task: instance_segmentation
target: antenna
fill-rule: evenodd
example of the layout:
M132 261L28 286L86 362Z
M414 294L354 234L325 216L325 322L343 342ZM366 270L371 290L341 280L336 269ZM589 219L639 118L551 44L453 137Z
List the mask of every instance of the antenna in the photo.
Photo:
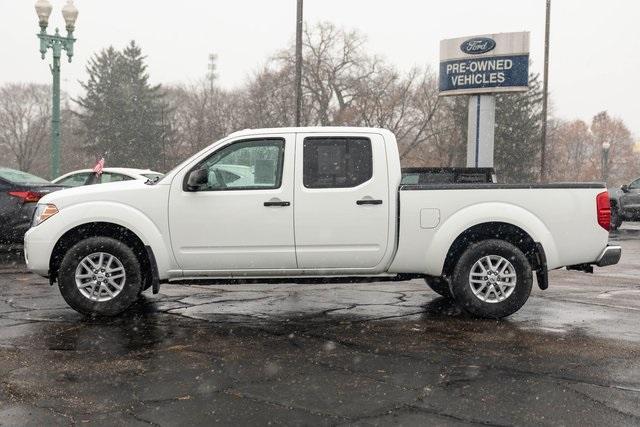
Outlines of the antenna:
M213 92L214 83L217 78L217 64L218 54L210 53L208 58L209 60L208 65L208 69L207 78L209 81L210 88L210 92Z

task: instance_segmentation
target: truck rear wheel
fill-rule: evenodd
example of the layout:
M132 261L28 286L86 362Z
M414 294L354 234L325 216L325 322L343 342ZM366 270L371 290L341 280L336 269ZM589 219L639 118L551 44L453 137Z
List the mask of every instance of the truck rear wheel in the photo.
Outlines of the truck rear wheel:
M453 297L450 290L449 283L446 279L439 277L430 277L425 279L425 281L430 288L435 292L441 296L445 298L451 298Z
M60 292L67 303L75 310L86 315L114 316L124 311L137 299L142 287L141 269L140 264L132 249L120 241L109 237L90 237L75 244L64 256L58 274L58 281Z
M454 269L452 285L452 289L455 300L463 309L476 316L488 318L501 318L511 315L521 308L527 300L530 294L532 286L532 270L528 260L521 250L506 241L498 240L486 240L471 245L462 255Z

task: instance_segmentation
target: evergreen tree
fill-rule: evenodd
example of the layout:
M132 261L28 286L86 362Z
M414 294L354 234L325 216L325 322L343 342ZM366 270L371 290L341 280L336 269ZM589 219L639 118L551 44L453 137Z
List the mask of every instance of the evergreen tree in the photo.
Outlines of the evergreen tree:
M497 174L502 182L531 182L536 180L539 174L541 140L542 98L542 87L538 74L531 74L529 85L529 91L516 94L504 94L496 96L495 156L494 161Z
M140 48L132 41L122 52L110 47L95 55L89 62L87 69L90 78L81 84L87 93L75 101L83 108L79 114L84 130L84 147L91 153L98 155L106 153L106 164L112 166L157 168L162 157L162 144L164 97L160 85L151 86L144 57Z

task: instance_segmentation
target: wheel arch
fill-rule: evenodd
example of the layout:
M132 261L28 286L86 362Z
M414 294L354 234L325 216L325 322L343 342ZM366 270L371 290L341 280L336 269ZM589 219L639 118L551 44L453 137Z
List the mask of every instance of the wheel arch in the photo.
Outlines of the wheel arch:
M106 221L96 221L78 225L66 231L56 242L53 248L49 263L49 276L52 283L57 280L57 275L64 256L70 248L78 242L87 238L101 236L114 238L126 244L131 247L139 261L142 269L144 282L143 289L153 287L155 293L157 293L159 286L159 276L157 262L152 248L144 243L142 239L134 232L128 228L122 225Z
M432 238L425 255L427 268L425 273L438 276L446 274L445 263L448 269L451 262L451 251L459 248L461 244L466 242L468 247L470 237L494 238L499 235L516 242L511 236L515 235L524 239L530 244L531 240L539 245L544 256L549 270L561 266L554 237L544 222L530 211L515 204L499 202L485 202L468 206L456 212L445 220Z
M522 251L534 270L546 269L546 255L541 244L535 240L531 235L521 228L515 225L509 223L496 221L477 224L467 229L456 237L448 249L444 262L442 271L444 276L450 276L452 273L457 261L462 254L471 244L486 240L495 239L505 241L515 246Z

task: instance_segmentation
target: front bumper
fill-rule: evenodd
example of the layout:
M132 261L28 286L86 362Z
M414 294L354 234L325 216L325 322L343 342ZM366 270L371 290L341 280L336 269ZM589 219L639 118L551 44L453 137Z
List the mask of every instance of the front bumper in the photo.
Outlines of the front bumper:
M622 248L619 246L614 246L612 245L605 248L597 259L595 265L602 267L617 264L621 258Z
M28 269L34 273L42 276L47 277L49 268L49 261L52 250L52 241L44 236L38 239L40 233L37 227L33 228L30 228L25 235L24 242L24 251L25 261Z

